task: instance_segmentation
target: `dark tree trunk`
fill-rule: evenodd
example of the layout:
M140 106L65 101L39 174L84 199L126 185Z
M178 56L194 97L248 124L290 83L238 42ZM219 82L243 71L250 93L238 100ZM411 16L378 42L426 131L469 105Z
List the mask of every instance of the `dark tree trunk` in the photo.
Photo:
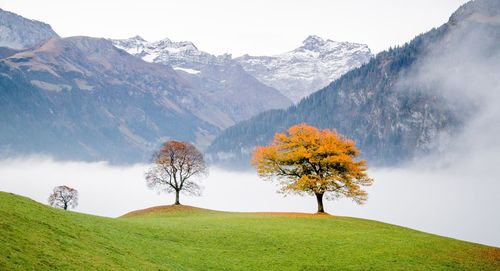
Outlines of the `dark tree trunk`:
M317 193L315 194L317 199L318 211L316 212L320 213L324 213L323 200L323 196L322 192L321 194L319 193Z
M180 191L176 190L176 194L175 205L180 205L179 196Z
M68 205L65 201L64 203L64 210L67 210L68 206Z

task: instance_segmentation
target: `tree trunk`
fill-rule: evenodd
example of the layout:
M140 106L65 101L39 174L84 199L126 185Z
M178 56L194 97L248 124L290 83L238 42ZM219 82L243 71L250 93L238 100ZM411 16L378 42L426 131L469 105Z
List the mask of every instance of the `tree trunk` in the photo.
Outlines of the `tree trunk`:
M68 206L68 205L65 201L64 203L64 210L67 210Z
M180 191L177 190L175 191L176 193L175 205L180 205L179 196Z
M323 200L323 196L322 192L321 194L319 193L317 193L315 194L317 199L318 211L316 212L320 213L324 213Z

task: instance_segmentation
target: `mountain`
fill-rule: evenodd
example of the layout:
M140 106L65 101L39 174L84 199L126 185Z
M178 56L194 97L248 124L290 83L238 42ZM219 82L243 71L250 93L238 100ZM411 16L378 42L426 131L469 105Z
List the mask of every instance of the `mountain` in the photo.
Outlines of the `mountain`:
M166 39L154 42L148 42L141 37L137 36L128 39L120 40L112 40L114 45L148 62L157 63L172 66L182 77L191 82L206 95L207 102L215 105L233 120L225 126L229 126L239 121L245 120L261 112L271 109L285 108L291 105L291 101L277 90L262 83L247 72L228 54L217 56L201 51L191 42L186 41L176 42Z
M444 25L419 36L403 46L389 49L378 54L366 64L345 74L326 87L304 99L296 105L284 110L271 110L227 129L215 139L207 151L210 158L221 163L238 161L248 165L249 156L254 146L270 143L274 133L286 130L291 125L303 122L323 128L332 128L356 141L362 152L371 165L395 165L432 152L443 150L462 130L464 126L484 109L488 97L498 96L498 75L500 71L500 2L491 0L477 0L468 3L459 8Z
M284 95L296 102L315 91L325 86L350 70L368 62L372 55L367 45L354 43L333 41L329 39L325 40L317 36L310 36L303 41L303 45L292 51L272 56L253 56L245 55L235 59L248 72L264 83L277 89Z
M152 63L144 60L116 47L117 41L84 37L59 38L48 25L27 19L9 12L1 11L0 27L5 35L0 37L0 44L11 46L0 48L0 156L5 157L34 154L43 154L62 159L79 160L104 160L116 163L146 162L159 144L168 139L191 141L203 150L221 130L265 110L287 107L292 102L276 90L265 85L244 71L242 67L229 56L216 57L200 51L190 42L177 43L166 40L153 44L164 62ZM128 44L147 44L139 37L127 40Z
M174 42L167 38L159 41L149 42L139 36L137 36L127 39L119 39L111 40L116 47L126 50L130 54L137 56L148 62L152 62L171 65L174 69L183 70L189 73L195 74L200 73L202 69L209 65L225 65L226 63L231 61L231 55L225 54L226 55L217 56L201 51L191 42L187 41Z
M164 140L171 138L193 142L202 147L231 120L227 115L205 100L205 95L167 66L145 62L117 48L109 40L83 37L71 37L69 38L53 38L38 48L15 54L0 61L0 140L1 144L0 153L6 156L25 154L47 154L64 159L105 160L113 162L135 162L147 160L154 149Z
M51 38L58 37L57 35L48 24L34 20L30 20L13 13L0 9L0 47L6 47L17 50L32 48L43 43Z

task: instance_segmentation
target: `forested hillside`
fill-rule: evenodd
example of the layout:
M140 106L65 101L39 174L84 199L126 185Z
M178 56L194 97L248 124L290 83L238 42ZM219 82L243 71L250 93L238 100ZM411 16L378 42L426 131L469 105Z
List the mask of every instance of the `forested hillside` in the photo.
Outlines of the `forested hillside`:
M369 159L371 163L389 165L399 163L430 152L444 148L453 136L458 134L466 121L471 118L480 106L472 99L461 99L463 91L460 85L447 85L442 81L449 80L448 75L458 78L463 76L473 68L475 61L486 59L497 59L500 55L500 5L497 1L486 0L471 2L463 6L452 15L447 23L415 38L407 44L381 52L368 63L349 72L326 87L304 99L297 105L284 110L271 110L227 129L213 142L208 151L212 160L220 162L238 162L248 164L249 154L255 146L269 143L275 132L284 130L291 125L303 122L322 128L331 128L357 141L364 157Z

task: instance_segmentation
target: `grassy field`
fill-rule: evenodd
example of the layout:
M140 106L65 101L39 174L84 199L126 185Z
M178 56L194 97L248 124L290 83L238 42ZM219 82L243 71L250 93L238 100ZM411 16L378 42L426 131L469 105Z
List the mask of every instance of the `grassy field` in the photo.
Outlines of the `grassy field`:
M368 220L344 217L278 213L258 213L250 214L219 212L183 206L179 207L165 206L130 213L120 219L105 218L54 209L23 197L0 192L0 270L500 270L500 249L446 238L396 226Z

